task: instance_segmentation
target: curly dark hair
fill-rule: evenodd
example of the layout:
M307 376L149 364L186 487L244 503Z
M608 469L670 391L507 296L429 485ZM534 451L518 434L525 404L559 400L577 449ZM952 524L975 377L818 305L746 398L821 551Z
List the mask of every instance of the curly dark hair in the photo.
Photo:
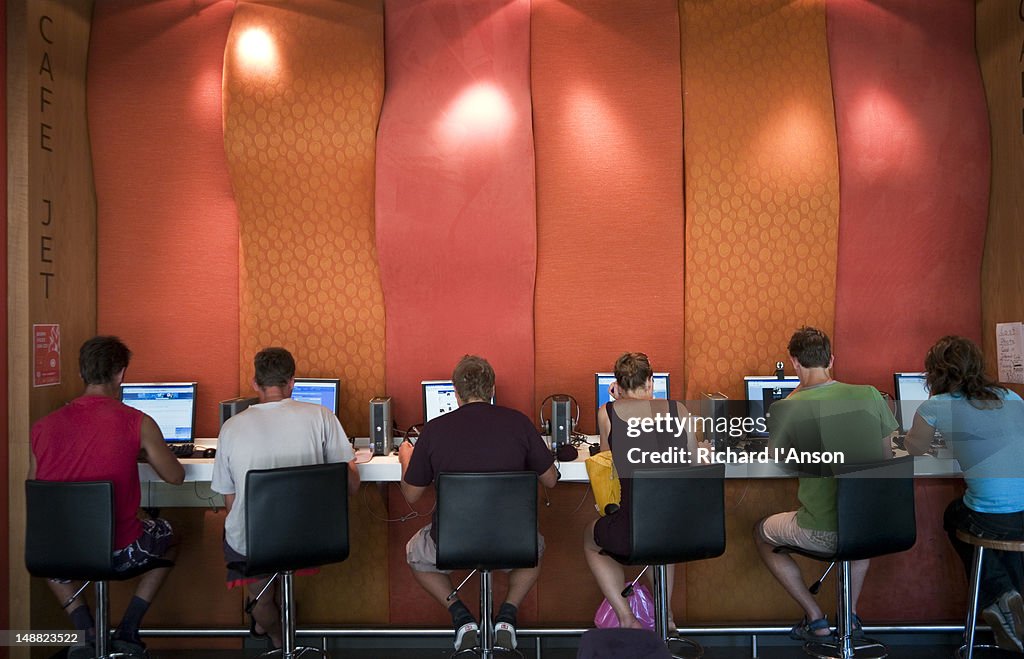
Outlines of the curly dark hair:
M628 352L620 356L617 360L614 367L614 373L618 386L627 391L631 391L643 386L653 375L653 370L647 355L641 352Z
M458 363L452 372L452 380L457 394L463 402L476 399L489 402L494 396L495 380L495 372L487 360L481 357L473 355L465 355Z
M792 336L788 345L788 351L791 357L795 357L803 368L827 368L831 362L832 356L830 341L826 333L814 327L802 326Z
M925 358L926 382L932 395L947 393L961 395L977 407L999 407L1001 403L1001 392L1006 391L985 373L982 350L971 340L958 336L945 336L938 340L929 350Z

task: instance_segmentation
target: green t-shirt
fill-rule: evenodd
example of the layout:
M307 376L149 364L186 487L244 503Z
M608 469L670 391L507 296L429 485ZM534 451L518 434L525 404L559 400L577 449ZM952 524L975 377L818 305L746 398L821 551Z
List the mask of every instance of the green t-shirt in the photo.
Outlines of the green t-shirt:
M890 458L882 439L897 429L898 425L888 405L874 387L832 382L793 393L789 398L772 404L768 418L771 448L807 452L843 452L844 464L874 462ZM800 477L798 495L801 506L797 514L797 525L808 530L837 531L836 486L833 477Z

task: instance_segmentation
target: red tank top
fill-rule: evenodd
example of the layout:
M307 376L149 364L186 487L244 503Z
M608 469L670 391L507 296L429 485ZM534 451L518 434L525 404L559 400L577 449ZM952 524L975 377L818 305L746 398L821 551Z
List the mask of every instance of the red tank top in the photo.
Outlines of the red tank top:
M140 485L137 462L140 446L142 413L113 398L102 396L81 396L36 422L31 428L31 448L37 464L36 478L40 480L81 482L86 481L113 481L115 527L114 549L122 549L141 536L142 526L137 516L140 499Z

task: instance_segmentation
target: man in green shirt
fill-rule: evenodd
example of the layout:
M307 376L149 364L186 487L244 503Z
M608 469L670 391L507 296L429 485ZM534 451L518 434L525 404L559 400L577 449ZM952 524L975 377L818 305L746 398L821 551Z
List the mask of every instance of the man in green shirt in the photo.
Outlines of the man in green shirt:
M833 359L829 338L823 331L803 326L793 334L787 348L800 384L786 399L772 404L768 420L771 450L777 457L800 470L798 493L800 510L771 515L755 525L754 538L760 555L770 571L805 612L805 618L790 631L793 640L812 640L830 635L829 622L806 586L798 565L789 554L772 552L777 546L793 546L823 554L835 553L837 543L836 485L834 479L826 474L831 473L828 463L852 464L879 461L891 457L890 436L899 427L886 402L873 386L839 383L831 378ZM861 625L855 608L870 561L851 562L851 593L855 632Z

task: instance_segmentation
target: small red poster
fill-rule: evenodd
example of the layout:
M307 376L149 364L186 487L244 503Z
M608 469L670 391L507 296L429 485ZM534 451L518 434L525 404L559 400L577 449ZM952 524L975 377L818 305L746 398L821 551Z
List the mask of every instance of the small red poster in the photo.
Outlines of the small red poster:
M58 324L33 324L33 343L34 361L33 387L56 385L61 383L60 368L60 328Z

